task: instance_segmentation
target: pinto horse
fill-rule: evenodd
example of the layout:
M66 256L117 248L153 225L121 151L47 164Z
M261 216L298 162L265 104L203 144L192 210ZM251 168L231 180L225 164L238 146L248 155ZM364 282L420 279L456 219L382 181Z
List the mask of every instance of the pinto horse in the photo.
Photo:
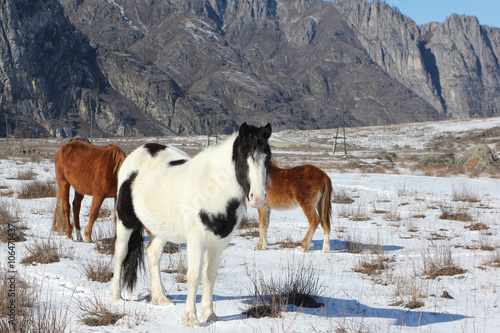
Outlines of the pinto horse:
M126 156L120 148L114 145L109 145L105 147L98 147L79 140L74 140L62 146L55 156L55 167L58 190L56 211L54 215L54 227L58 224L57 217L62 208L67 238L71 239L74 230L76 240L82 240L80 229L80 222L79 215L82 201L85 195L93 196L88 224L85 230L85 242L92 242L91 236L93 225L98 216L99 210L105 198L114 197L116 202L118 171ZM69 194L71 185L76 192L73 201L74 229L70 222L70 211Z
M266 203L262 207L258 208L259 220L259 240L256 250L262 250L267 248L267 231L269 224L270 213L271 209L286 210L300 206L309 222L309 228L306 235L301 244L301 249L306 252L310 247L312 237L320 222L323 229L324 235L324 239L322 251L327 253L330 249L329 237L330 231L331 203L332 187L331 180L327 174L317 167L312 165L304 165L287 169L281 169L273 163L269 169L270 184L267 186L268 196Z
M132 291L136 283L138 266L143 266L143 229L147 228L150 234L150 241L146 251L151 279L151 304L167 305L172 302L166 297L160 275L159 264L165 242L186 243L188 262L187 282L188 290L182 321L187 327L200 324L196 312L196 295L203 267L204 286L201 301L201 314L204 321L217 320L213 307L213 289L221 253L228 244L233 233L237 230L246 210L246 199L253 208L263 206L267 198L266 185L268 168L271 162L271 153L268 141L272 131L270 124L259 128L242 123L238 133L231 136L223 144L206 149L192 159L181 150L154 143L145 144L131 153L121 167L118 178L117 221L116 227L114 276L111 285L111 297L116 301L121 299L122 285Z

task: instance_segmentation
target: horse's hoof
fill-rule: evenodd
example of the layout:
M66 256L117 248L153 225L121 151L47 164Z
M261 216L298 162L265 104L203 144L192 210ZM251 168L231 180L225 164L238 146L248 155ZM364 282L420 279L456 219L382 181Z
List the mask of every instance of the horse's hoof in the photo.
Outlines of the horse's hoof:
M213 322L218 321L218 317L213 313L211 313L205 321L208 322Z
M88 238L86 237L84 242L87 243L92 243L92 239L90 238Z
M183 315L182 321L185 326L191 327L195 326L199 326L199 321L196 317L195 315L191 314L185 312Z
M161 306L168 306L172 304L172 301L166 297L164 296L162 296L157 299L153 299L151 300L151 304Z

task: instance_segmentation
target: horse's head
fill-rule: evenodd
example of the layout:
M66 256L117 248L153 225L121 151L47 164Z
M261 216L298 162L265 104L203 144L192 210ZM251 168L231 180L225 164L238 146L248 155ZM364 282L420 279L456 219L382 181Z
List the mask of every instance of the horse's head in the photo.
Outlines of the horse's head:
M266 181L267 181L268 169L271 163L271 152L268 140L272 132L270 123L263 127L257 127L249 125L245 122L240 127L238 135L233 146L233 160L235 164L236 175L238 182L242 187L251 206L257 208L263 206L267 198Z

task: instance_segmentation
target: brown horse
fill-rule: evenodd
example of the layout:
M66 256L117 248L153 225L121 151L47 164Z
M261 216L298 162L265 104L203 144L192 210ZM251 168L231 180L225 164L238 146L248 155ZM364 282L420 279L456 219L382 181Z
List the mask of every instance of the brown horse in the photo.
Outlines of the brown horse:
M67 238L71 238L73 228L70 223L69 209L70 211L69 197L70 187L74 187L75 193L73 203L74 223L76 236L76 240L81 240L79 213L84 195L88 195L93 196L88 224L85 230L85 242L92 242L91 236L93 225L98 216L99 210L105 198L114 197L116 203L118 171L126 156L124 152L118 147L114 145L109 145L105 147L98 147L82 141L76 140L68 143L61 147L55 156L55 163L56 177L58 185L58 194L57 198L58 202L54 216L54 223L53 228L57 225L56 216L61 216L60 211L62 207L65 223L65 229Z
M267 186L268 197L265 205L258 209L259 217L259 240L256 250L267 249L267 232L270 214L271 209L284 210L292 209L300 205L309 222L309 228L306 235L301 244L302 251L307 251L310 247L312 237L320 222L324 232L323 252L328 252L330 248L329 236L330 232L331 203L332 187L331 180L327 174L317 167L310 165L304 165L287 169L282 169L274 164L268 169L270 182Z

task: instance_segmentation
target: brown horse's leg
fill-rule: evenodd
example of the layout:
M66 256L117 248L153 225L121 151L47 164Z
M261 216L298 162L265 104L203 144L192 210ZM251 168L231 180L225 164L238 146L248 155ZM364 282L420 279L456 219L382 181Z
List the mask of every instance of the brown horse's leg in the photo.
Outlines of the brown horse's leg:
M76 238L77 242L82 240L80 229L81 229L80 224L80 220L79 216L81 207L81 203L84 197L84 195L75 191L75 196L73 202L73 207L74 223Z
M310 247L312 238L320 222L319 217L316 212L314 203L309 204L306 206L301 203L300 205L309 222L309 228L301 244L301 248L303 251L307 251Z
M91 239L93 225L98 216L100 208L105 198L104 196L94 196L92 201L90 214L89 218L89 222L86 228L85 229L85 242L92 242L92 237Z
M72 238L71 233L72 235L72 226L70 222L70 210L69 197L70 185L66 181L58 179L58 185L61 198L62 202L62 207L65 221L66 229L66 236L67 240Z
M267 206L269 205L264 205L264 206L258 209L259 219L259 241L255 249L258 250L263 250L267 248L267 232L269 224L270 210L271 209Z

